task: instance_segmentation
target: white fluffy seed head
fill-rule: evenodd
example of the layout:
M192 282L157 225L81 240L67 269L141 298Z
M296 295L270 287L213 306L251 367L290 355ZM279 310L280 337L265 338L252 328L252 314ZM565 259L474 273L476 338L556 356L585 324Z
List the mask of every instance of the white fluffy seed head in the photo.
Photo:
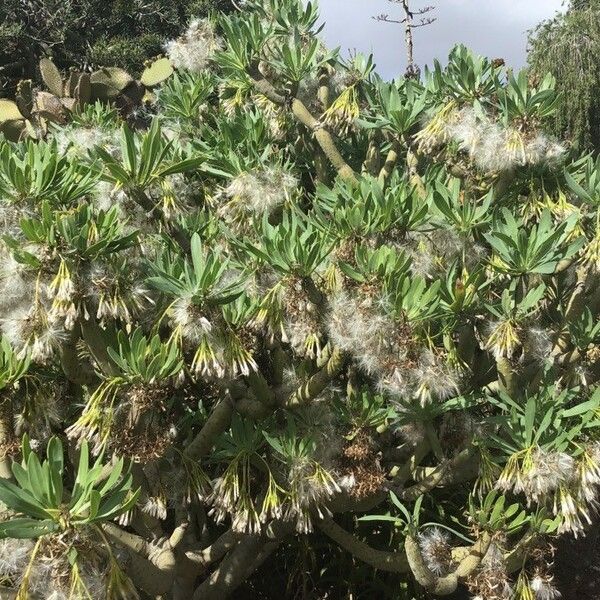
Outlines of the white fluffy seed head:
M101 147L110 154L116 157L120 156L120 145L119 134L117 130L97 127L85 127L75 126L71 127L57 129L53 136L57 144L57 149L60 155L65 154L74 158L84 158L88 156L88 151L97 146Z
M530 466L521 476L514 486L515 492L523 492L529 501L539 502L547 498L562 484L568 483L573 477L575 473L575 461L571 456L563 452L548 451L538 448L532 453Z
M30 554L34 545L30 540L24 539L5 538L0 541L0 576L7 577L14 576L21 573L26 567L28 563Z
M446 575L449 571L452 564L452 557L448 534L437 527L431 527L419 535L419 543L423 558L428 567L435 575L440 576Z
M459 390L459 384L458 375L449 366L443 358L430 350L426 350L421 353L418 361L417 366L409 371L410 385L414 390L414 394L419 400L423 406L435 400L442 401L458 394Z
M17 262L13 257L12 253L6 251L0 251L0 313L5 314L11 310L29 303L32 295L32 289L34 285L23 269L23 265Z
M552 360L552 352L553 345L551 336L551 332L542 328L532 327L526 330L526 335L525 346L527 355L541 362Z
M211 22L206 19L194 19L190 23L186 32L180 37L165 44L165 50L168 57L174 67L178 69L184 69L196 73L200 73L206 69L215 52L223 45L220 38L215 35L214 28Z
M262 215L270 212L290 199L299 185L296 177L281 167L269 167L264 169L239 174L222 190L221 195L229 202L222 209L225 213L233 211Z
M362 299L358 297L352 296L345 292L340 292L331 299L329 319L329 333L334 344L344 350L364 350L381 345L388 336L389 332L393 325L384 315L378 313L370 299Z
M47 595L47 600L67 600L67 595L64 591L58 590L52 590L48 596Z
M476 150L481 144L490 123L479 119L472 107L465 107L457 113L452 121L448 126L448 134L459 144L460 148L466 151L470 154L474 154Z
M43 309L24 305L17 307L5 316L0 322L0 330L14 348L21 351L30 350L32 361L43 364L51 357L68 335L64 328L58 323L54 323L49 321Z
M562 597L558 589L554 586L552 577L544 574L536 574L531 581L530 586L534 593L536 600L557 600Z
M192 302L191 298L178 298L173 304L170 311L171 319L175 327L179 327L184 338L193 343L199 343L212 329L212 325L208 318L202 314L197 306Z
M446 127L448 135L458 144L459 148L469 154L472 161L484 172L502 172L509 171L519 166L532 165L546 165L554 168L563 161L566 153L566 148L555 140L540 131L532 135L522 133L510 126L506 127L492 120L488 115L477 113L470 106L460 110L457 115Z

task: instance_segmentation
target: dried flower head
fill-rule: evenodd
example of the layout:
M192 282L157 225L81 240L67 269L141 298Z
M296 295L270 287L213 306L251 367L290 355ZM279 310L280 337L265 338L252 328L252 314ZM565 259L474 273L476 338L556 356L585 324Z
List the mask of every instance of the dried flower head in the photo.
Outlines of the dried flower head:
M223 215L238 218L252 214L261 215L272 211L291 199L298 186L298 179L283 167L267 167L250 172L244 172L233 178L227 186L221 191L221 195L227 202L219 209Z
M429 569L435 574L440 577L449 573L452 567L452 551L449 541L449 535L437 527L431 527L419 534L419 544L423 558Z
M194 19L190 23L186 32L180 37L165 44L165 50L168 57L175 68L188 70L192 72L199 73L206 69L215 52L221 47L222 42L215 34L213 23L206 19Z
M562 596L558 589L554 586L553 577L545 573L537 572L530 582L530 586L535 594L535 600L556 600Z

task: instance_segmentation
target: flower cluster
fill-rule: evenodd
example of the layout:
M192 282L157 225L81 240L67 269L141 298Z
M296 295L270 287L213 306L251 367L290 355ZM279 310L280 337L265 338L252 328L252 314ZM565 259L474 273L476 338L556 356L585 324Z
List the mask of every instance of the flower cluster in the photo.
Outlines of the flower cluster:
M165 44L165 50L173 66L179 69L184 69L194 73L200 73L206 69L215 52L221 47L221 40L215 33L213 24L208 20L194 19L190 23L186 32L180 37Z
M223 202L219 209L225 217L230 215L237 219L254 215L261 217L264 214L268 214L285 203L290 201L298 186L298 179L287 170L280 167L268 167L264 169L242 173L232 179L228 185L222 189L219 195Z
M453 565L451 547L449 543L449 535L438 528L433 527L420 534L419 539L419 544L423 558L429 569L436 575L441 577L448 574L451 570Z
M498 123L487 113L475 111L473 107L468 105L460 109L453 103L449 103L425 126L420 136L420 146L423 152L429 152L443 144L454 142L460 150L466 152L475 165L485 173L493 173L510 171L518 167L533 165L557 166L565 158L566 147L542 132L525 132L514 126L505 126Z
M458 376L443 357L430 349L416 346L411 334L410 325L397 323L383 311L381 301L367 294L363 296L356 291L352 296L343 291L338 293L332 298L328 323L330 337L337 346L351 353L364 371L376 379L378 387L394 398L410 400L414 398L424 405L436 400L444 400L458 393L459 389Z
M576 535L584 530L586 523L591 525L593 512L598 505L598 497L600 481L600 458L597 442L585 449L576 459L564 452L550 451L538 447L513 454L509 459L497 482L496 487L501 490L524 494L529 505L533 504L550 507L554 514L561 517L560 531L572 532Z

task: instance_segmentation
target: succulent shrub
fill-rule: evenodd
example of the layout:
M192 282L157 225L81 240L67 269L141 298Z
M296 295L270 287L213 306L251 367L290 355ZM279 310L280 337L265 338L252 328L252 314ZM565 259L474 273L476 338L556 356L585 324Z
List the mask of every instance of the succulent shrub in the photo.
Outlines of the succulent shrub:
M395 576L385 594L450 595L463 585L476 598L557 598L551 570L554 540L560 535L581 535L594 517L600 480L599 374L600 165L547 134L544 127L560 105L551 75L535 83L459 46L451 51L447 66L436 63L421 79L382 80L369 57L344 58L320 43L317 7L294 0L246 1L243 13L192 21L187 32L167 45L166 54L176 72L155 91L154 116L147 128L132 129L112 106L96 104L76 108L68 124L51 124L46 139L0 143L1 252L0 499L5 505L0 531L1 584L19 598L227 598L268 561L279 561L290 543L335 547L340 566L364 563L371 571ZM352 575L327 587L334 598L354 594ZM332 572L330 566L312 579L316 595ZM380 586L364 597L384 597Z

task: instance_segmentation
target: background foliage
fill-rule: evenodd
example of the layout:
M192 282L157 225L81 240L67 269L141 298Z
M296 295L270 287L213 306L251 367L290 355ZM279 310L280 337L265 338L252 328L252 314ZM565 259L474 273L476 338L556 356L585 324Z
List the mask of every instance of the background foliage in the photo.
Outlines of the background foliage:
M40 57L49 56L61 68L77 67L117 66L129 71L135 76L140 76L144 61L164 52L163 46L166 40L177 36L186 26L191 16L204 16L215 10L230 10L229 0L107 0L83 0L79 1L33 0L26 2L19 0L2 0L0 25L0 95L11 95L15 81L19 78L39 80L38 64Z
M557 78L557 90L564 96L564 102L550 122L552 128L557 135L564 136L584 148L600 148L600 3L596 0L584 0L571 3L571 7L565 13L540 24L530 35L529 62L533 77L540 77L549 72Z

